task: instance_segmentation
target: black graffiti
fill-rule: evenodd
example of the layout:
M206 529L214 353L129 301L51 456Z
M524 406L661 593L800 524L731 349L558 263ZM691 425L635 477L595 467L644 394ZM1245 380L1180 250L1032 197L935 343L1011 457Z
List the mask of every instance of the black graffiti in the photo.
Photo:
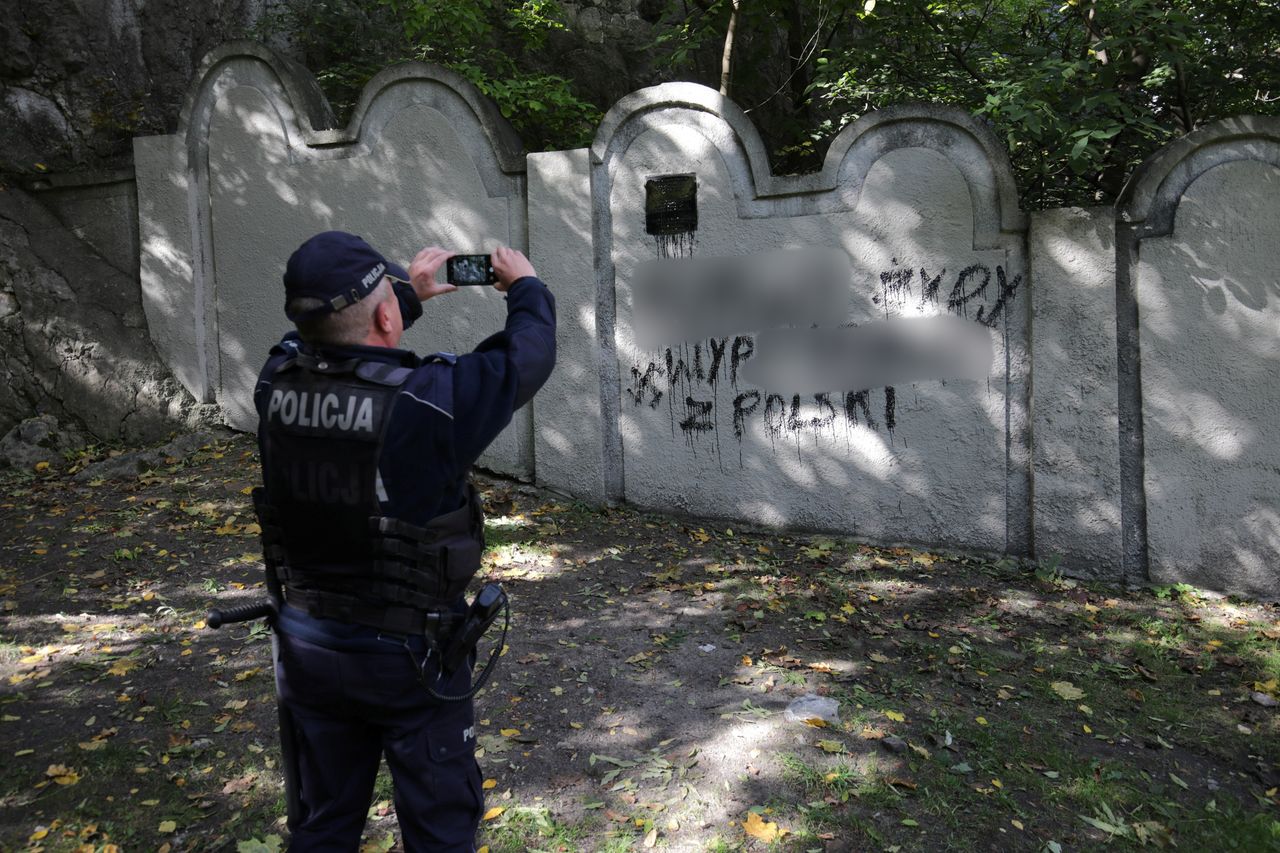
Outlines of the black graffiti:
M971 300L984 298L991 278L991 272L989 268L981 264L975 264L961 271L948 299L947 310L952 313L968 317L968 304ZM966 286L968 279L980 272L983 274L982 284L972 290L966 291Z
M772 438L782 433L786 426L786 400L782 395L770 393L766 398L764 416L765 429Z
M936 305L938 300L938 293L942 279L946 272L944 267L937 276L929 280L925 267L921 267L920 274L922 285L920 304L932 303Z
M685 404L687 416L679 422L680 429L687 434L692 433L703 433L712 431L715 427L712 414L714 406L714 401L708 400L697 400L688 395L685 399Z
M1003 267L997 266L998 297L990 313L984 316L984 306L979 306L976 316L976 321L988 327L994 327L997 321L1006 309L1008 303L1012 301L1022 280L1021 274L1015 275L1011 281L1006 282L1006 274Z
M650 395L649 406L656 409L665 393L658 389L655 378L661 376L661 371L657 364L650 362L642 375L638 366L632 365L631 372L634 387L626 389L637 407L643 402L647 391Z
M760 391L750 390L736 395L733 404L733 428L735 437L741 442L745 433L745 420L758 409L761 399ZM743 406L747 400L751 400L750 406Z
M880 274L880 280L883 292L883 305L887 318L890 313L891 303L901 306L905 304L911 293L911 283L915 274L913 269L897 267L898 262L895 257L891 262L895 268Z
M844 413L847 421L853 426L859 425L858 411L861 410L863 419L871 430L876 430L878 426L871 413L868 397L869 390L862 390L855 392L846 392L844 396Z
M824 409L830 413L806 419L800 417L800 395L793 395L787 427L795 433L805 429L821 429L829 426L835 421L836 413L834 406L830 402L828 394L813 394L814 401L820 410Z
M716 383L718 374L728 345L728 338L713 339L708 339L708 345L711 355L711 364L708 372L710 384L714 387Z
M748 336L736 336L732 345L730 383L736 387L739 367L754 354L754 339ZM743 351L744 344L747 348Z
M683 382L683 388L693 381L690 369L682 355L677 356L669 347L665 352L666 375L669 379L669 384L673 386Z
M677 425L692 448L703 435L714 432L717 459L720 453L718 413L726 407L718 392L719 382L728 379L733 407L730 414L734 436L741 446L754 419L772 441L785 434L815 433L843 426L846 430L861 427L876 431L883 425L892 434L898 427L897 395L895 387L884 386L882 408L875 388L805 396L764 389L738 388L741 366L756 355L754 336L745 334L708 339L666 349L630 367L631 386L625 389L633 405L657 409L665 397L670 414L673 438ZM895 257L892 269L880 274L872 301L886 309L886 316L900 311L918 296L919 305L938 304L945 289L945 310L991 328L1009 319L1011 306L1024 283L1022 274L1009 275L1002 265L993 269L978 262L962 269L946 289L946 267L930 277L927 267L900 265ZM699 394L698 388L710 388L710 394ZM891 360L894 354L887 350L882 356ZM845 327L858 325L846 320ZM918 295L914 288L919 275ZM995 300L987 298L995 290Z

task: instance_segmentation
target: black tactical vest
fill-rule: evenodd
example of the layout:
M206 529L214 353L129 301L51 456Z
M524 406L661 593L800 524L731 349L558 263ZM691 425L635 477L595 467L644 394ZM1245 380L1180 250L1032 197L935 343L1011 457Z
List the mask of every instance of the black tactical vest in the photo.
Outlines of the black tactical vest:
M483 546L483 520L475 490L468 485L467 504L420 527L383 515L379 499L385 499L377 466L397 391L412 372L409 368L358 359L338 362L305 352L284 362L274 373L264 415L263 466L267 500L257 497L266 560L284 586L289 603L317 615L400 633L420 633L426 624L425 613L444 608L461 595L479 567Z

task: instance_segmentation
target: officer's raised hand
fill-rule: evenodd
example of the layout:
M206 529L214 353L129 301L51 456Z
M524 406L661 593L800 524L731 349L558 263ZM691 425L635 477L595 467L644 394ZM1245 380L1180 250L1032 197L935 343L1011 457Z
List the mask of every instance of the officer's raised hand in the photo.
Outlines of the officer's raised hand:
M417 253L408 270L412 286L419 299L424 302L432 297L455 291L457 287L449 283L436 281L437 272L454 253L438 247L432 246L423 249Z
M497 280L493 286L500 292L506 292L518 279L537 275L526 256L519 250L507 247L499 246L493 252L491 256L491 262Z

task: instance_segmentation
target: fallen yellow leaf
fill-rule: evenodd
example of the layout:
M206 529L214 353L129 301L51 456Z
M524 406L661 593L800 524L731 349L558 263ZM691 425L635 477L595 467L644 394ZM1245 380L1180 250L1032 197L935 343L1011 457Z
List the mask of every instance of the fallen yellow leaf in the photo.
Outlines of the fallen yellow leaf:
M170 820L160 822L157 831L164 834L175 832L177 827L176 821Z
M485 790L490 790L496 787L497 783L497 779L486 779L482 784L482 788Z
M505 737L512 737L521 733L518 728L504 728L500 730L500 734Z
M494 807L486 811L482 819L487 821L496 819L498 817L505 811L505 807Z
M889 719L898 722L905 722L905 715L900 712L892 710L885 710L884 715Z
M59 764L55 764L48 767L46 771L46 776L50 778L58 785L72 785L78 783L81 777L75 770Z
M1052 683L1050 686L1053 691L1062 698L1069 701L1079 700L1085 696L1085 692L1076 687L1069 682L1062 681Z
M749 835L765 843L771 843L778 839L785 830L781 830L776 823L765 821L757 812L748 812L746 819L743 823L744 831Z
M988 720L983 716L976 717L976 721L979 725L984 726L989 725Z
M137 663L133 660L128 658L123 658L114 662L108 670L108 674L118 676L124 676L137 667Z

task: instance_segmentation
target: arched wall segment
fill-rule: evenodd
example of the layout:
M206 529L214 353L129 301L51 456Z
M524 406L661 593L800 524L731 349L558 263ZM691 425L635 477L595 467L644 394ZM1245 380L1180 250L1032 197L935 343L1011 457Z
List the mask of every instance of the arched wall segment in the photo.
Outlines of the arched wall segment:
M1280 119L1241 116L1214 123L1170 144L1144 163L1127 184L1116 206L1117 324L1124 571L1129 582L1185 582L1270 598L1276 596L1275 566L1280 558L1280 479L1274 411L1280 400L1280 289L1274 281L1274 249L1280 233ZM1254 200L1243 209L1237 200L1247 192Z
M1270 411L1280 404L1280 299L1271 262L1280 239L1280 133L1275 119L1234 118L1167 145L1136 172L1115 209L1020 212L1007 153L984 124L951 108L908 105L867 114L834 139L819 173L773 176L756 127L734 103L699 85L670 83L624 97L604 118L591 148L528 155L489 101L449 71L414 63L391 67L370 80L346 128L339 128L309 74L258 45L235 42L206 57L175 135L135 139L143 295L151 336L179 379L201 399L218 402L233 425L253 428L248 387L267 348L284 331L279 276L287 252L313 232L336 226L363 234L393 259L405 261L424 243L482 252L498 242L524 247L557 295L559 363L547 386L482 463L537 479L592 502L623 499L645 507L971 550L1064 556L1063 570L1092 577L1189 582L1277 597L1273 566L1280 558L1279 457ZM701 260L824 247L841 249L850 266L846 309L825 314L859 333L884 321L951 313L977 322L993 348L986 380L925 378L818 395L757 381L756 326L644 350L636 321L637 268L657 254ZM420 352L467 349L502 323L502 303L474 290L432 303L406 344ZM646 182L653 177L692 174L697 185L698 227L659 239L645 233ZM1180 530L1215 524L1223 555L1190 548ZM1244 570L1222 575L1212 567L1233 561Z
M1028 300L1015 294L1026 282L1025 218L1018 209L1009 159L987 129L969 116L947 108L907 106L876 112L844 130L832 144L821 172L800 177L773 176L756 130L736 105L709 89L692 84L668 84L637 92L620 101L603 120L590 152L596 283L596 331L601 351L602 467L605 493L612 498L706 514L850 530L882 539L947 541L958 546L1026 553L1031 552ZM712 211L694 241L713 256L747 254L766 247L840 245L853 259L855 284L879 288L888 278L910 291L917 261L967 264L989 277L987 311L1000 315L992 384L999 399L995 413L939 382L921 382L907 389L916 402L931 396L917 436L899 419L899 436L893 435L895 388L883 389L889 443L868 437L866 417L842 460L826 438L814 438L815 460L786 470L739 444L727 462L713 414L694 427L716 432L714 450L679 447L674 425L730 405L713 375L695 414L671 412L672 451L641 438L643 409L623 407L665 369L661 359L633 365L628 386L630 269L618 269L636 260L636 210L643 210L643 192L629 160L638 147L643 169L697 174L701 204ZM916 205L919 214L908 229L948 234L901 239L870 224L868 205L895 206ZM918 209L928 203L913 172L934 171L951 192L935 212ZM942 445L964 437L982 445L981 459L947 467ZM810 509L785 496L789 479L799 492L840 492L850 497L819 498ZM685 492L658 479L673 478L672 457L694 466L683 474L697 485ZM688 389L678 386L681 357L667 359L667 403ZM773 479L772 498L734 504L735 478L739 495ZM850 390L846 412L855 424L873 389ZM966 510L985 519L973 535L958 530L957 518ZM927 245L942 255L891 259L902 247ZM981 506L967 505L960 493L980 483ZM873 506L905 505L911 506L869 521ZM707 357L716 345L707 340L683 360ZM872 319L868 303L850 313L854 324ZM733 436L741 443L741 407L734 403ZM893 196L893 181L905 181L910 200ZM911 470L897 483L891 469L900 466ZM799 423L795 403L783 420ZM933 502L924 493L952 492ZM775 412L775 397L759 388ZM834 419L836 406L819 400ZM948 406L958 418L946 425ZM907 446L919 436L920 452ZM850 295L852 304L870 295Z
M440 244L462 251L486 252L499 242L527 249L525 161L518 138L496 109L464 79L447 70L419 63L404 63L384 70L368 83L346 129L334 129L331 113L309 74L257 44L240 42L221 47L207 58L189 96L177 138L138 140L139 187L154 215L143 209L143 278L149 317L188 386L203 398L217 400L233 426L250 429L257 423L251 402L252 382L269 346L287 329L279 278L287 254L310 234L335 227L361 234L387 256L405 265L422 245ZM502 325L505 309L500 294L466 291L427 305L425 315L405 338L405 346L420 351L467 351ZM524 408L482 460L491 468L525 477L533 473L532 413ZM173 185L180 185L186 206L175 211Z

